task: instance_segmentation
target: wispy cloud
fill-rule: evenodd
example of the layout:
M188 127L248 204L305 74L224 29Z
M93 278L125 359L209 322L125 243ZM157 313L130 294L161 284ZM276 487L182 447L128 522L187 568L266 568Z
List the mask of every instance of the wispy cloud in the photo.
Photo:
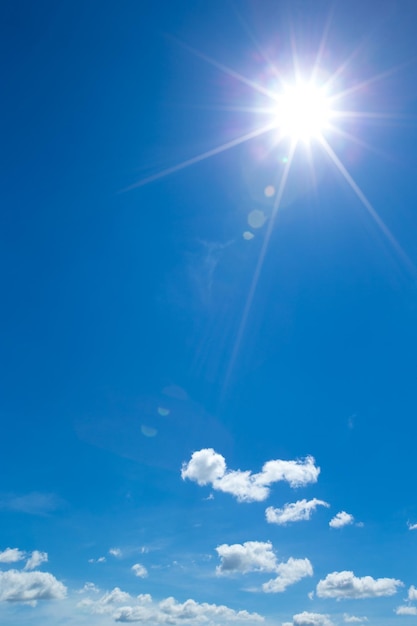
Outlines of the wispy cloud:
M316 509L319 506L329 507L329 504L321 500L315 498L309 501L305 499L292 503L285 504L283 508L277 508L269 507L265 510L267 522L279 525L285 525L288 523L300 521L309 520L312 514Z
M342 571L328 574L325 579L319 581L316 590L317 596L323 598L333 598L337 599L348 598L366 598L388 596L394 595L403 584L400 580L389 578L381 578L375 579L370 576L360 577L356 577L352 571Z
M407 522L408 529L411 530L417 530L417 523L413 523Z
M356 616L345 613L343 615L343 621L346 623L359 623L357 624L363 623L368 621L368 618L363 616Z
M189 462L183 464L181 472L182 478L197 482L200 486L211 485L213 489L232 494L241 502L263 501L269 496L271 484L281 481L288 482L291 487L297 487L316 482L321 469L316 467L314 458L310 456L302 460L272 460L265 463L261 472L254 474L250 471L228 470L225 459L221 454L217 453L211 448L206 448L193 453Z
M14 495L8 494L4 495L0 495L0 510L6 510L25 513L35 515L47 515L63 507L65 503L63 500L54 494L50 493L31 492L23 495Z

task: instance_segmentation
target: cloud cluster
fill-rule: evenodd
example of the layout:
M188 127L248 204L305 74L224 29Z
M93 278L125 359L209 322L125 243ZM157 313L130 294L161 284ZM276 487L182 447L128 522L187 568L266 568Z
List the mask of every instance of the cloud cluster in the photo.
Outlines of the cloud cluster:
M343 617L343 621L346 623L360 623L367 622L369 618L362 616L363 617L350 615L346 613L344 613Z
M342 571L328 574L325 579L319 581L316 588L317 596L323 598L332 598L339 599L348 598L352 599L378 597L394 595L403 584L400 580L389 578L381 578L375 579L370 576L360 577L356 577L352 571Z
M338 513L329 521L329 526L333 528L340 528L344 526L353 524L354 520L354 516L344 511L342 511Z
M10 603L19 602L35 604L39 600L63 599L66 596L67 588L51 574L37 571L31 572L26 572L12 569L0 573L0 601L5 601Z
M211 485L213 489L232 494L240 502L264 501L269 495L271 485L276 482L285 481L289 483L291 487L297 487L316 482L321 469L316 467L314 458L310 456L302 460L272 460L265 463L260 473L254 474L250 471L228 470L225 459L221 454L217 453L211 448L205 448L193 453L189 462L183 464L181 472L182 479L188 479L195 482L201 486Z
M285 504L283 508L269 507L265 510L267 522L279 525L285 525L289 523L298 521L309 520L312 514L318 506L330 507L329 504L321 500L315 498L311 500L302 499L294 503Z
M144 594L134 597L116 587L110 592L106 593L98 599L87 598L81 601L78 606L85 609L94 614L105 615L111 615L116 622L127 623L140 622L158 625L167 624L171 625L204 623L217 624L232 622L261 622L265 619L260 614L243 611L236 611L226 606L206 603L199 603L191 599L187 600L183 603L179 603L173 597L169 597L159 602L155 602L149 594Z
M295 584L305 577L313 575L313 569L309 559L296 559L291 557L285 562L278 563L271 542L261 542L251 541L241 544L223 544L215 548L222 561L216 570L218 575L236 573L245 574L251 572L275 572L277 576L262 585L262 590L267 593L279 593L284 591L291 585Z
M416 601L417 599L417 589L416 587L412 585L409 589L408 592L408 600L411 601Z
M8 564L15 563L19 562L27 558L27 561L24 568L26 570L32 570L36 568L43 563L48 561L48 554L45 552L41 552L37 550L33 551L32 553L28 553L17 548L6 548L4 551L0 552L0 563Z

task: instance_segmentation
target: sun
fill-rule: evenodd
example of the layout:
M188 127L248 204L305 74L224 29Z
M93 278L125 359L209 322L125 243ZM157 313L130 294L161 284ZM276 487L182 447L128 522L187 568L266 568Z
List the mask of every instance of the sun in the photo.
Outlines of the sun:
M318 86L311 82L297 82L296 84L285 86L281 94L277 95L277 104L275 112L276 127L278 128L281 137L286 137L295 142L301 141L307 143L314 139L320 139L329 127L332 113L330 99L327 95L325 88Z

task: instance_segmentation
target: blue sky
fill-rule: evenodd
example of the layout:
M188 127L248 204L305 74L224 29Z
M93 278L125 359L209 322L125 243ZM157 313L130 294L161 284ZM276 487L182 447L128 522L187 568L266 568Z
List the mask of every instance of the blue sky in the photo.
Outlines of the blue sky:
M417 515L415 458L417 350L416 146L417 134L417 7L413 1L220 1L30 2L17 0L2 5L2 152L0 382L2 433L0 505L0 622L6 626L109 625L117 623L295 626L390 625L414 623L417 613ZM313 138L295 137L282 122L280 93L315 71L314 85L331 99L330 119Z

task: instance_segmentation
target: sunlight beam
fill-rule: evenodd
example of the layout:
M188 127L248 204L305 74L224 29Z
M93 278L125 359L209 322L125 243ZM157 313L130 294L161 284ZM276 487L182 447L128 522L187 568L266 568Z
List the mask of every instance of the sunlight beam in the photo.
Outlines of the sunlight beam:
M273 129L276 126L273 124L269 124L265 126L250 132L194 157L191 158L178 164L165 169L157 173L147 177L123 189L122 192L127 192L172 174L206 159L221 153L240 144L257 137Z
M321 138L320 143L332 161L366 209L382 232L386 237L411 272L415 275L417 271L414 265L384 222L380 217L355 181L329 144L324 138Z

